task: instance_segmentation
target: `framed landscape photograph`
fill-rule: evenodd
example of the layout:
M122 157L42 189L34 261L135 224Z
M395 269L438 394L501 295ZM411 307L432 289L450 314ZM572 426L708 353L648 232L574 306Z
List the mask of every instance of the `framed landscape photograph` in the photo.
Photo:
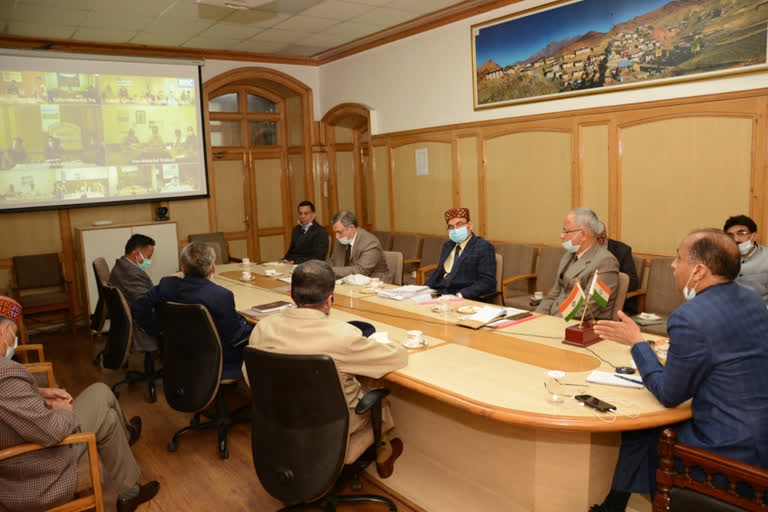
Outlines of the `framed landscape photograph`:
M474 107L478 109L635 87L768 69L768 2L756 0L577 0L557 4L474 25L471 29L473 67Z

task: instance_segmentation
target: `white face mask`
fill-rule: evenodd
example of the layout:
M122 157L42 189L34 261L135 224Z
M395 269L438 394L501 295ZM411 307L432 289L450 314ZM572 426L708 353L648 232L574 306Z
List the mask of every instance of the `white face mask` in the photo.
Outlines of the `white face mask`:
M686 301L691 301L696 295L696 291L695 289L698 283L694 284L693 288L691 289L688 288L688 285L695 271L695 268L691 273L682 291L682 293Z
M14 345L11 347L7 347L6 356L6 358L10 360L13 357L15 350L18 346L18 336L14 334ZM10 326L9 328L9 333L10 331Z
M738 244L739 251L742 256L747 255L752 248L754 243L750 240L746 241Z
M580 248L581 244L575 245L570 241L572 240L566 240L566 241L562 243L563 248L569 253L577 253Z

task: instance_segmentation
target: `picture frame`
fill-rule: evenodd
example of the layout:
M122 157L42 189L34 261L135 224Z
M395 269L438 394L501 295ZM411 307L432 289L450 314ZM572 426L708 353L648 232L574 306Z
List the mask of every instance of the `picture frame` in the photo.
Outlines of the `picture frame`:
M471 37L474 110L590 94L761 71L768 69L768 7L755 0L699 0L683 2L667 0L564 0L470 26Z

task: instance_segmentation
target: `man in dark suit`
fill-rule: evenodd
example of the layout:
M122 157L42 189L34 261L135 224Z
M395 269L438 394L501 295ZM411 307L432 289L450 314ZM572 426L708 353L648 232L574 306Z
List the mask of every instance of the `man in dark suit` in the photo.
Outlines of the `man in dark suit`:
M473 234L473 224L470 219L470 211L466 208L453 208L446 211L444 215L448 228L450 240L443 245L437 268L432 274L425 284L432 289L437 291L441 294L458 294L467 299L476 299L492 293L496 290L496 268L495 251L493 245L483 238Z
M123 294L129 306L132 306L135 301L146 293L153 287L153 283L147 271L151 263L155 248L155 241L150 237L140 234L133 234L126 243L124 256L117 259L110 273L109 284L120 290ZM155 337L148 334L137 325L134 325L134 342L141 351L153 351L158 349L158 343Z
M282 260L290 263L299 264L312 259L325 260L328 252L329 241L328 234L324 228L315 222L315 207L313 203L309 201L302 201L298 206L298 212L299 224L292 230L291 242L290 247Z
M159 305L170 301L188 304L201 304L207 308L212 317L222 344L223 360L222 379L242 378L242 348L232 347L236 343L249 337L254 326L247 323L235 309L234 296L232 292L210 281L215 271L215 252L211 246L201 243L191 243L184 248L181 255L183 278L172 276L162 278L158 284L134 303L131 309L134 318L149 334L158 335L163 328L155 309Z
M602 228L597 238L600 245L606 247L610 253L614 255L619 264L619 271L628 275L629 279L628 292L634 291L638 289L640 285L636 267L632 255L632 250L630 246L622 242L608 238L605 226L601 221ZM627 315L632 316L638 314L638 305L636 296L626 300L624 305L623 310Z
M675 271L675 285L687 300L668 319L669 349L665 365L661 364L650 345L644 342L640 329L626 314L618 313L622 321L600 321L594 329L601 337L631 346L631 353L646 387L665 407L674 407L691 398L692 418L674 427L680 442L768 470L768 374L765 370L768 365L768 311L759 295L733 282L740 270L739 250L735 242L722 231L709 229L692 232L682 242L672 266ZM590 509L597 512L624 511L631 492L655 494L655 472L658 465L657 443L660 429L623 432L620 452L610 493L604 502Z
M376 236L364 229L359 227L356 216L351 211L341 210L332 217L332 229L337 240L329 262L333 268L336 277L339 278L354 274L359 274L374 278L385 280L390 276L390 271L385 260L381 244Z
M589 308L597 319L610 319L612 315L619 278L619 268L617 260L608 250L597 243L597 236L602 226L596 214L590 208L580 207L570 210L564 220L560 236L562 244L566 251L559 264L558 275L550 292L538 306L536 312L554 315L560 315L559 307L568 296L578 281L586 295L589 291L596 270L599 278L611 291L607 306L603 308ZM576 316L581 317L583 313L583 306L577 311Z

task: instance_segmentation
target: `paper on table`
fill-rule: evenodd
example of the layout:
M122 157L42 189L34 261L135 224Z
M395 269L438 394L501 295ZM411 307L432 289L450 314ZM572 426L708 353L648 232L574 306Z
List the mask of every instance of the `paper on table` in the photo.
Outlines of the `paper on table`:
M431 295L431 293L425 293L410 297L413 301L420 304L430 302L434 302L434 300Z
M290 283L292 282L292 278L290 277L282 277L277 279L280 281L284 281L282 282Z
M644 388L643 384L634 382L634 380L639 380L642 378L634 376L630 377L632 381L620 378L611 373L597 370L593 370L586 379L586 381L592 383L639 389Z
M378 297L388 298L396 300L402 300L406 298L410 298L424 293L430 289L426 286L411 285L402 286L400 287L378 291Z
M504 308L489 306L484 306L478 311L474 314L468 317L467 320L476 321L480 322L487 323L501 316L506 315L506 309Z

